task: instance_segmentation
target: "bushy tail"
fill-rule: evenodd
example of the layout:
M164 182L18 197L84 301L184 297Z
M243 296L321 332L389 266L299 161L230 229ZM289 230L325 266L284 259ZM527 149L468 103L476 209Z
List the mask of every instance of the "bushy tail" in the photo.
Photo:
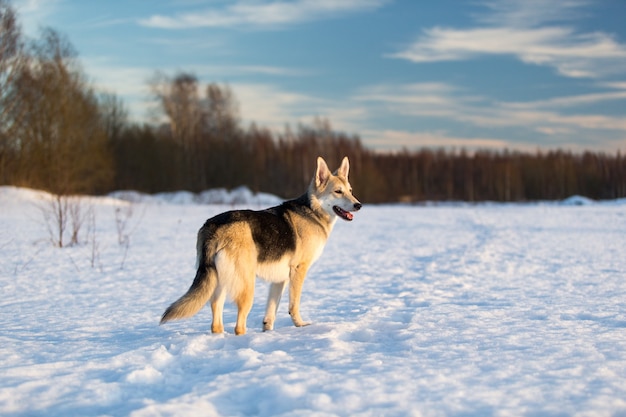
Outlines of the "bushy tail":
M160 321L160 325L171 320L180 319L193 316L205 305L213 293L215 289L217 281L217 277L215 268L201 264L198 268L194 281L188 291L180 298L169 306L164 312Z

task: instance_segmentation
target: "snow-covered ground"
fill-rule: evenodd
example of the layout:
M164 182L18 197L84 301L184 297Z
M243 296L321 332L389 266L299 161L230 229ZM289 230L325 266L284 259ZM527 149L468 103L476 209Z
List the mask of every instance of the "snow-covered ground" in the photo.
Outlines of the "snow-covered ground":
M235 307L227 303L225 314L226 335L210 335L210 311L207 307L191 319L157 326L163 309L186 291L194 276L195 234L205 219L231 206L164 203L157 198L131 203L112 198L83 199L81 205L94 211L83 226L80 245L61 249L51 246L40 208L43 194L4 186L0 191L0 414L4 416L416 416L621 416L626 415L626 203L598 203L577 199L564 204L421 206L365 206L351 223L338 222L322 257L312 269L303 290L302 315L313 325L295 329L282 303L274 331L262 333L261 326L267 287L260 281L246 336L234 336ZM188 202L192 200L169 196L169 201Z

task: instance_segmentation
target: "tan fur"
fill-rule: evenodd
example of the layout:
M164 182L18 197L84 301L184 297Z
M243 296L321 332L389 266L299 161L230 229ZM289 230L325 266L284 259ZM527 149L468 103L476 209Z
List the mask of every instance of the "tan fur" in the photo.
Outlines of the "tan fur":
M213 315L212 332L221 333L224 329L222 318L224 301L227 293L239 308L234 332L238 335L246 333L246 321L254 300L255 276L271 282L264 321L264 330L272 330L276 311L285 288L289 283L289 313L295 326L303 326L307 324L300 316L299 307L302 288L308 269L320 257L327 239L332 230L338 215L332 206L339 206L346 212L359 210L362 205L352 195L348 180L349 164L348 159L344 158L340 167L335 174L331 174L323 158L318 158L316 171L306 195L311 203L305 207L311 215L303 215L303 211L289 210L284 211L284 219L292 227L295 247L284 252L279 258L268 261L262 261L254 239L251 224L245 221L238 221L225 224L211 224L211 219L199 230L197 243L198 259L198 271L191 287L183 296L169 307L162 316L161 323L194 315L210 300ZM342 217L348 216L351 220L351 215L343 213ZM299 202L300 198L286 203Z

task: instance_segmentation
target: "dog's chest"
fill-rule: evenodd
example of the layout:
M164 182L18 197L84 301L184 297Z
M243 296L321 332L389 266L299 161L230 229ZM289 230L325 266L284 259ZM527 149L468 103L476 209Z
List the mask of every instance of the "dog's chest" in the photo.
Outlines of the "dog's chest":
M307 268L317 261L322 254L327 239L316 238L312 238L302 242L300 247L294 253L286 254L277 260L261 262L257 262L256 275L263 280L276 283L288 280L290 276L291 268L302 264L306 264Z
M256 275L263 280L274 283L283 282L289 279L290 271L290 256L285 256L277 261L265 262L259 262L257 265Z

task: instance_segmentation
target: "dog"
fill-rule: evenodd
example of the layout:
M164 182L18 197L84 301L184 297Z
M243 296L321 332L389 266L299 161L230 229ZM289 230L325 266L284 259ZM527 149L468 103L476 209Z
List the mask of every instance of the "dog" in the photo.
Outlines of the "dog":
M285 288L289 283L289 313L295 326L300 327L309 324L302 320L299 310L302 287L308 270L320 256L337 219L352 221L353 212L360 210L363 205L352 195L352 189L348 180L349 160L344 156L340 167L332 174L323 158L318 157L316 171L306 193L298 198L287 201L278 206L259 211L245 210L228 211L208 219L198 232L197 241L197 272L191 286L185 294L166 309L162 316L160 323L193 316L210 300L212 315L211 332L223 333L223 308L226 295L230 295L238 309L235 331L236 336L245 334L247 318L253 303L256 276L271 283L263 323L263 331L273 330L277 309Z

